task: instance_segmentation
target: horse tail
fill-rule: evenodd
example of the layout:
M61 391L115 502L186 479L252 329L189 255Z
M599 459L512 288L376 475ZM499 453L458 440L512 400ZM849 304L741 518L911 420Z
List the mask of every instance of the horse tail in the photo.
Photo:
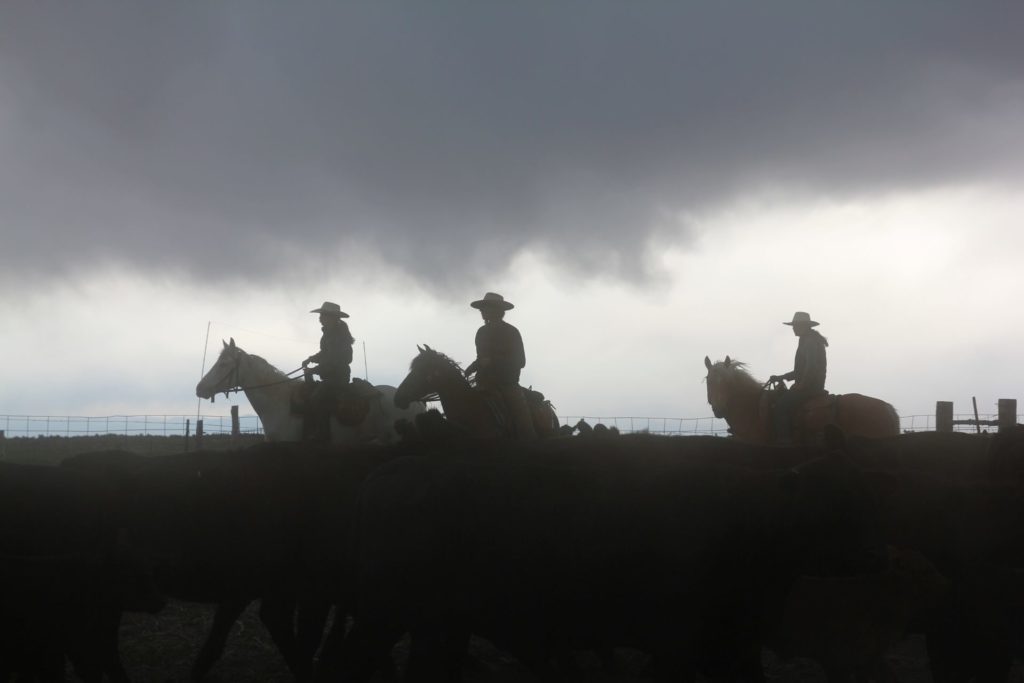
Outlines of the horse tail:
M893 435L899 435L901 427L900 418L894 406L886 402L885 404L887 408L892 425Z

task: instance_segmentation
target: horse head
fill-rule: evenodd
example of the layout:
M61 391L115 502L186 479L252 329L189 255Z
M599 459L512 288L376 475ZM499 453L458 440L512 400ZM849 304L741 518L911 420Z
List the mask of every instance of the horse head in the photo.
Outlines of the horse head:
M716 418L722 418L725 401L723 394L723 379L721 374L718 369L719 363L712 363L709 357L705 356L704 362L707 370L706 380L707 400L712 407L713 413Z
M731 358L727 355L723 361L712 363L707 355L704 360L707 371L706 381L707 391L707 399L712 408L714 416L718 418L725 418L729 401L732 379L736 376L737 372L741 372L744 364Z
M460 382L467 384L457 363L442 353L435 350L425 344L421 347L417 344L418 355L412 359L409 373L396 390L394 400L395 406L404 409L414 401L422 401L431 400L453 382Z
M223 348L217 360L196 386L196 395L200 398L212 400L217 393L225 392L236 387L238 383L238 374L241 358L244 353L236 344L232 336L229 342L223 342Z

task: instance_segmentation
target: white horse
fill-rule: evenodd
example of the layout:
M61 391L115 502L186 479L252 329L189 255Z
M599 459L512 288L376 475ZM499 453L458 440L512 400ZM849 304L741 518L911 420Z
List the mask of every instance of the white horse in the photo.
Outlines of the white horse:
M292 397L305 381L300 377L291 377L276 368L261 357L247 353L236 345L233 338L228 342L224 342L222 351L216 362L196 385L196 396L212 400L217 393L242 390L261 420L267 439L271 441L300 441L303 433L303 418L291 410ZM395 422L403 418L412 421L416 415L426 410L425 404L418 400L404 409L397 408L394 403L395 388L387 385L377 385L378 396L371 403L369 413L360 425L353 427L344 426L336 419L331 419L331 444L350 445L375 442L386 444L394 443L399 437L395 429Z

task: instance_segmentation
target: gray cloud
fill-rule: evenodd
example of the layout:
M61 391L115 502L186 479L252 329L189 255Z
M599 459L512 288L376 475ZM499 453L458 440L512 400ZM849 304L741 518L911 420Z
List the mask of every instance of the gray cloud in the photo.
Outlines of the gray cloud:
M0 266L7 277L85 271L113 261L213 278L268 270L284 277L298 264L280 254L303 250L310 262L339 260L353 247L377 250L397 265L443 286L501 267L516 249L533 244L585 269L613 254L623 275L638 273L645 240L677 211L703 211L753 190L772 189L839 196L966 182L1019 182L1023 155L1019 124L1024 114L1024 6L1019 3L686 3L588 2L283 4L222 3L106 4L13 3L0 6Z

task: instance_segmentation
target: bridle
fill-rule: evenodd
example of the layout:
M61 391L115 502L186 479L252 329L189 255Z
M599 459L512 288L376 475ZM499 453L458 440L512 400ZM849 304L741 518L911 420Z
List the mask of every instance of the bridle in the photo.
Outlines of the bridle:
M729 380L721 375L720 371L710 371L706 378L706 382L709 388L709 402L716 418L723 418L727 412L727 407L729 403L729 395L726 395L723 399L721 386ZM710 402L712 385L714 385L716 402ZM716 375L712 378L712 372Z
M231 392L244 392L251 389L256 389L274 386L294 381L296 378L291 376L305 369L301 366L287 373L283 379L261 384L253 385L241 386L238 378L240 370L241 354L235 351L233 362L221 380L229 386L221 392L228 398ZM217 392L215 392L210 399L212 404Z
M435 367L429 370L421 373L417 383L421 386L436 386L436 380L440 373ZM417 396L414 400L427 402L428 401L439 401L440 399L437 390L423 395Z

